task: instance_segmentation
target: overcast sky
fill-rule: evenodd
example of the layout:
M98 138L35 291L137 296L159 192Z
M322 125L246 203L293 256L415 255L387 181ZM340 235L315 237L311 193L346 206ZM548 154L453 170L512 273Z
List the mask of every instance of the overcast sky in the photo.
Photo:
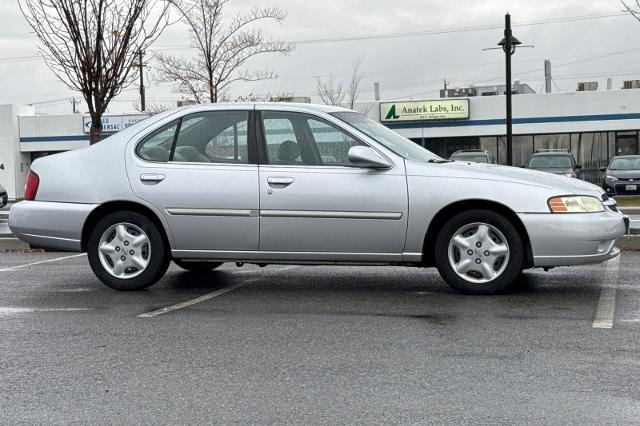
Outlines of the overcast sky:
M555 91L575 91L577 81L597 80L604 89L607 76L614 77L614 88L619 88L623 80L640 78L640 23L629 15L605 17L566 22L568 18L621 13L622 7L618 0L490 0L486 1L468 0L445 1L425 0L390 1L386 0L233 0L226 12L228 17L249 6L278 6L289 14L284 24L266 23L260 27L266 37L292 41L446 30L503 24L506 11L511 12L515 35L525 44L533 44L536 48L520 49L514 57L514 78L529 83L536 91L543 91L543 59L551 59ZM373 100L373 82L380 82L382 99L427 99L437 97L444 78L453 86L497 82L504 80L504 55L498 50L482 51L493 46L503 37L501 29L480 30L368 40L300 43L290 56L266 55L253 59L249 67L272 69L279 75L278 79L252 83L235 83L230 94L232 98L250 93L275 93L286 91L317 100L315 78L331 75L347 79L357 57L365 56L363 70L366 74L360 100ZM55 78L42 59L12 59L37 55L38 43L21 14L16 0L0 0L0 103L36 103L38 113L52 114L71 112L70 98L75 95ZM153 48L176 54L189 55L187 33L183 26L176 24L166 30ZM182 97L171 84L157 84L149 80L148 102L169 104ZM131 87L120 95L110 108L110 112L132 111L138 88ZM552 19L566 21L535 25L517 26Z

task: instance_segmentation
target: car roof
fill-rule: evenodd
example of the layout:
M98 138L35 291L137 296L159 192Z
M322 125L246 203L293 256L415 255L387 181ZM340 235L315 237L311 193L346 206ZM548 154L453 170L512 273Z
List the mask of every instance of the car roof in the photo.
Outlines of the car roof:
M634 154L636 155L624 155L616 156L612 157L612 160L615 159L634 158L640 158L640 155Z
M215 110L230 110L228 109L239 110L253 109L260 110L281 110L302 112L315 113L322 112L326 113L343 112L356 112L352 110L336 106L316 104L306 103L272 102L257 102L253 103L243 102L221 102L219 103L201 104L189 106L185 108L185 112L195 112Z
M489 155L489 152L485 151L457 151L452 154L452 155L465 156L476 156Z
M531 155L532 157L535 156L571 156L573 155L569 152L539 152Z

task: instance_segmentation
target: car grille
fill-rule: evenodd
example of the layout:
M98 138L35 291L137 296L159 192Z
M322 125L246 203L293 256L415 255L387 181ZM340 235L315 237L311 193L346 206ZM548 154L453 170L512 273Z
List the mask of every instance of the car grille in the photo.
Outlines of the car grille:
M632 183L620 184L616 184L615 186L615 190L616 194L621 195L639 195L640 193L640 181L636 182L635 181ZM630 184L636 185L636 190L627 190L626 187Z

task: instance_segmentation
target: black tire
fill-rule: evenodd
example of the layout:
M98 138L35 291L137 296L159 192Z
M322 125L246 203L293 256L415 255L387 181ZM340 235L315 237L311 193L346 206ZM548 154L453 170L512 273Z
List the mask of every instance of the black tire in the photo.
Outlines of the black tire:
M493 294L502 292L514 283L521 272L523 267L524 254L523 241L515 226L510 221L500 214L490 210L470 210L456 215L446 222L436 239L434 250L434 259L439 272L442 277L451 287L464 294ZM449 260L449 243L455 234L464 227L475 223L484 223L494 227L503 234L509 249L509 258L501 274L492 280L482 283L473 282L463 278L455 271ZM476 253L471 256L476 258Z
M198 261L186 261L177 259L173 259L174 263L181 268L191 272L200 273L204 273L209 272L219 267L224 263L220 262Z
M154 284L163 277L169 265L170 259L168 255L168 248L160 230L150 219L143 215L132 211L118 211L105 216L95 225L89 237L87 247L88 260L95 275L106 285L114 289L126 291L142 290ZM141 229L148 237L150 248L147 255L148 263L139 275L126 279L118 278L106 270L100 259L98 248L103 234L113 226L121 223L126 223L134 225Z

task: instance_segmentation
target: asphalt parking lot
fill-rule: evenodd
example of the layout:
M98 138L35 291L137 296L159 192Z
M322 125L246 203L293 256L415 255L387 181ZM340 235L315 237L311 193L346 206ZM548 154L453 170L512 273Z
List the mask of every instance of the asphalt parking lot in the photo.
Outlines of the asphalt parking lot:
M638 424L640 406L640 253L624 253L621 258L602 265L524 273L517 289L505 295L485 297L465 296L452 292L433 270L393 267L243 266L227 265L205 276L184 272L173 265L162 282L144 292L122 293L107 289L95 279L84 256L57 253L5 254L0 254L0 422L4 424L79 423L169 424L182 423L287 424L562 423Z

